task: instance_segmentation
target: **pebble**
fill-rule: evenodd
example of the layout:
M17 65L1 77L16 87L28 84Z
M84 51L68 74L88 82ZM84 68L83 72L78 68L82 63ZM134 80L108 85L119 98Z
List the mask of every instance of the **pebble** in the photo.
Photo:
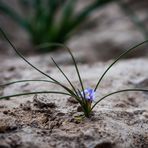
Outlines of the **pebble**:
M148 112L143 112L143 116L147 118L148 118Z
M54 102L49 102L49 99L45 96L40 96L36 95L33 97L34 105L39 107L40 108L46 107L55 108L56 106Z

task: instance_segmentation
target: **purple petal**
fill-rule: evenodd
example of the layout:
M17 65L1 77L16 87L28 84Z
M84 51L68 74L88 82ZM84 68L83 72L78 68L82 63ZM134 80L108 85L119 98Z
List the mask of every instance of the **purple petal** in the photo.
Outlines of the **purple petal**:
M89 88L88 88L83 91L85 92L81 92L81 93L84 98L84 93L85 95L85 99L89 100L90 101L94 101L95 97L95 93L93 89Z

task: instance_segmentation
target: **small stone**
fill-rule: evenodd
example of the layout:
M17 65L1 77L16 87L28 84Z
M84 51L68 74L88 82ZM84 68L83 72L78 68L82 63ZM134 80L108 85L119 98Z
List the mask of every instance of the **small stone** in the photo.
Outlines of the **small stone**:
M78 101L72 97L69 97L67 101L74 104L78 104Z
M41 147L37 145L32 142L21 142L18 147L19 148L38 148Z
M141 81L135 84L137 88L143 88L148 87L148 78L146 78Z
M79 117L84 115L84 113L82 112L77 112L73 114L73 117Z
M135 87L138 88L143 88L147 89L148 87L148 78L146 78L136 83L134 83ZM148 92L147 91L143 91L143 93L148 94Z
M114 106L117 107L124 108L128 106L124 103L118 103Z
M7 114L6 115L10 112L8 110L4 110L3 113L3 114Z
M112 142L101 142L97 144L94 148L113 148L113 146Z
M0 87L0 96L4 95L3 94L4 88L2 87Z
M5 108L7 107L4 105L0 105L0 109Z
M35 95L33 99L34 103L34 105L39 107L40 108L46 107L55 108L56 107L55 103L51 102L49 102L49 99L45 96L41 96Z
M56 116L64 116L66 114L62 112L59 112L59 114L58 112Z
M5 117L4 114L2 118L0 118L0 133L5 133L3 132L15 130L17 129L17 126L15 122L15 119L10 117Z
M62 123L61 121L53 121L49 123L49 128L52 129L55 127L59 127Z
M25 102L27 103L21 104L20 105L23 110L27 111L31 110L31 102L29 101Z
M0 148L11 148L10 144L9 144L5 141L4 140L0 140Z
M131 102L134 102L135 100L135 98L131 97L130 97L127 99Z
M82 112L83 110L84 109L80 106L78 106L77 109L78 112Z
M143 116L147 118L148 118L148 112L143 112Z
M35 120L33 120L30 125L31 127L36 128L38 127L38 122Z
M16 68L13 66L12 66L8 68L9 73L10 72L15 70Z

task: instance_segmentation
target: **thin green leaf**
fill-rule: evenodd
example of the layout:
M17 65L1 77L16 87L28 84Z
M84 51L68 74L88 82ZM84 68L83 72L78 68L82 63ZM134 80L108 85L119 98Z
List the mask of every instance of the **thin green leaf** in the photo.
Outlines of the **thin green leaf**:
M23 93L11 95L3 96L0 97L0 101L2 99L13 97L22 96L34 94L42 94L46 93L55 94L61 94L71 96L70 94L64 92L54 91L35 91L37 92L33 92Z
M73 55L72 52L70 50L67 46L65 46L64 44L61 44L61 43L46 43L46 44L44 44L43 46L40 46L40 48L51 47L51 46L59 46L65 48L68 51L72 58L82 88L82 90L84 92L84 86L83 86L82 80L79 71L77 64ZM85 95L85 94L84 95ZM85 97L85 96L84 97Z
M47 80L19 80L17 81L13 81L8 83L2 84L0 84L0 87L4 87L10 85L18 83L31 82L42 82L53 83L57 84L55 82ZM71 94L68 95L72 95L70 96L74 97L81 105L81 101L77 95L75 96Z
M66 75L63 71L58 65L55 60L51 57L52 60L55 65L63 75L69 83L76 94L77 96L77 92L74 86Z
M106 95L100 99L92 106L91 110L91 112L93 108L101 101L110 96L114 94L125 92L130 91L139 91L148 92L148 90L146 89L123 89L125 90L121 90L110 93Z
M55 83L55 82L47 80L16 80L18 81L14 81L3 84L0 84L0 87L2 87L10 85L17 83L31 82L42 82Z
M81 85L82 90L84 93L84 88L83 84L79 71L77 64L74 57L72 53L68 47L66 47L72 58L76 71ZM84 94L84 99L85 97L85 92Z
M96 91L101 81L105 75L114 64L127 54L141 45L142 45L148 42L148 40L147 40L143 42L138 44L131 48L122 53L119 57L117 57L113 63L108 67L102 75L98 82L97 83L95 88L94 91Z
M42 46L39 46L45 48L46 47L57 46L64 47L67 51L68 49L68 51L70 54L73 60L73 62L75 66L79 79L79 80L81 84L82 89L84 92L84 89L80 74L78 68L74 57L69 48L63 44L59 43L47 43ZM54 60L53 57L52 59L55 64L62 73L65 77L66 76L65 78L69 81L69 79L67 77L63 72L64 71L61 71L61 69ZM72 84L71 81L70 83ZM76 95L78 96L77 93ZM85 93L84 96L85 98ZM75 91L76 93L76 90Z
M18 51L8 38L4 32L1 28L0 26L0 31L4 37L8 42L11 46L14 51L29 65L34 68L34 69L42 74L47 77L54 81L54 82L63 88L71 94L73 94L74 97L76 95L72 92L74 91L72 91L67 87L62 84L50 76L39 69L32 64Z

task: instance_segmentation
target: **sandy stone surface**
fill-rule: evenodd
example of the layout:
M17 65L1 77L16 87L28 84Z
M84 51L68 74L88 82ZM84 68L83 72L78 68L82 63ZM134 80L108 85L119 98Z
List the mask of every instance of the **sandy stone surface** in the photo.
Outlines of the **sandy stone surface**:
M33 95L10 98L0 101L0 147L9 148L67 148L148 148L148 94L143 92L127 92L111 96L107 98L97 105L92 116L89 118L81 119L77 117L83 113L78 109L80 105L73 101L67 96L62 95L48 94ZM140 87L148 89L148 72L147 59L135 59L131 60L125 60L121 61L114 66L105 77L101 83L96 93L96 101L101 97L111 92L127 88L135 88ZM9 82L13 80L32 79L46 79L46 78L28 66L22 61L18 59L7 59L0 63L0 83ZM0 89L0 95L8 95L16 93L44 90L64 90L55 85L42 82L35 82L29 83L27 82L4 87ZM94 87L98 79L103 72L112 61L104 63L100 63L85 65L79 65L83 80L86 87ZM37 58L30 58L30 61L47 73L59 80L64 84L69 85L66 81L55 67L49 64L46 60L36 57ZM80 86L74 66L69 65L65 66L61 66L64 71L76 87L80 88Z

